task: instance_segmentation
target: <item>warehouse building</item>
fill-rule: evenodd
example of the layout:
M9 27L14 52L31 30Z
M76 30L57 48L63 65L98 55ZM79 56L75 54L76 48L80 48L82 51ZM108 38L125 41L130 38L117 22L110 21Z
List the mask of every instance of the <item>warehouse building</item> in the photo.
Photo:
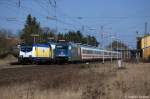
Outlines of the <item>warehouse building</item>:
M142 37L139 37L137 40L137 48L139 51L140 55L143 59L150 60L150 35L146 35Z

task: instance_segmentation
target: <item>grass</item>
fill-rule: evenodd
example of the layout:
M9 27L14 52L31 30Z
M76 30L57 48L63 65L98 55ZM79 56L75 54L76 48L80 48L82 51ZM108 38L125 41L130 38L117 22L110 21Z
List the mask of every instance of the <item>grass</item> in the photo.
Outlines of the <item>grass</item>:
M149 73L150 69L148 62L147 64L133 64L127 63L126 65L126 69L119 69L115 68L116 64L113 64L108 63L104 64L81 64L59 65L50 66L46 65L42 65L30 67L13 68L5 69L1 69L0 72L0 99L122 99L126 96L150 96L150 76L149 78L150 71Z

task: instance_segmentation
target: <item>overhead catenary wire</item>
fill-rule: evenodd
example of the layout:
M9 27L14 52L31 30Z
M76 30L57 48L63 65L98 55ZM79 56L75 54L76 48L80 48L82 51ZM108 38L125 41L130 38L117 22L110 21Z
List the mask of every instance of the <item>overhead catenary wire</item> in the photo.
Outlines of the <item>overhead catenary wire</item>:
M57 22L62 24L67 25L67 28L74 27L72 28L78 29L82 27L84 27L85 31L87 29L93 28L98 29L94 31L96 32L97 31L98 33L99 29L95 27L99 27L101 25L105 26L106 27L107 27L112 24L115 24L119 22L121 23L125 20L136 18L150 18L150 16L149 15L143 16L114 16L110 17L106 16L95 16L97 17L92 16L88 17L90 16L81 16L79 15L73 16L65 13L65 14L60 13L63 12L58 10L60 10L58 4L57 6L53 6L56 4L56 0L46 0L42 1L38 0L34 0L34 1L42 10L43 11L39 11L38 9L33 10L32 7L30 8L29 9L30 5L28 5L28 8L23 7L26 6L21 2L20 2L21 0L18 0L19 2L16 1L17 2L12 1L8 2L8 0L4 0L6 1L3 1L3 3L7 3L11 5L12 4L15 8L15 5L17 9L18 6L17 7L16 3L21 6L18 9L23 9L23 12L20 13L28 12L27 13L29 12L34 13L35 13L35 12L39 14L40 18L40 19L44 19L47 20L46 16L47 17L50 16L54 17L52 16L56 17L55 21L57 21ZM57 7L57 17L54 13L54 15L50 15L51 11L50 13L51 6L54 10L55 8L53 7ZM105 20L107 21L103 22L100 21L99 24L96 24L95 23L94 20ZM88 25L84 23L90 20L92 20L92 22ZM21 20L21 21L24 19L20 19L18 16L17 20ZM95 25L89 25L93 22ZM127 29L133 29L134 31L134 28L130 28L130 27ZM45 3L48 2L50 3ZM112 20L111 22L109 21ZM21 5L19 4L21 3Z
M41 1L35 0L34 1L42 10L43 8L43 12L44 10L46 14L49 15L50 15L50 11L46 8L44 7L47 7L42 5L43 3Z
M48 0L48 1L50 5L51 6L55 8L56 8L56 0L53 0L54 4L53 4L51 0Z

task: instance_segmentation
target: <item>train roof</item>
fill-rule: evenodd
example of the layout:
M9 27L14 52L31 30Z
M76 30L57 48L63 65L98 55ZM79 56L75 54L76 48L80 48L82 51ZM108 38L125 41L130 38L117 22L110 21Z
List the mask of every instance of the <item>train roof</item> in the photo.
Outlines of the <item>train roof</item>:
M49 41L48 44L51 44L56 45L56 42L52 41Z
M111 51L104 49L96 47L92 47L83 45L81 45L81 47L87 49L91 50L95 50L96 51L97 50L98 51L102 50L100 51L108 52L117 53L121 53L117 51Z
M118 51L111 51L101 48L98 47L85 44L78 43L70 42L59 42L55 45L60 45L67 46L65 45L77 46L83 48L97 50L99 50L108 52L119 53Z
M31 46L35 46L44 47L48 47L50 45L48 44L34 44Z
M52 45L56 45L56 43L54 42L49 42L47 43L42 43L30 44L24 43L18 45L20 46L47 46Z
M57 42L56 45L70 45L70 43L68 42Z

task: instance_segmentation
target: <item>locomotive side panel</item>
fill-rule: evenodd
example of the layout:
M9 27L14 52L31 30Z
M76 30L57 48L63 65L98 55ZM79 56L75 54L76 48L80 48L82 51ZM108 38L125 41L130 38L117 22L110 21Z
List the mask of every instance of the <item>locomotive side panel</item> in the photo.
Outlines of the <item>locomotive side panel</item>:
M35 57L44 58L51 58L52 54L51 53L51 49L49 47L45 47L37 46L35 48Z

